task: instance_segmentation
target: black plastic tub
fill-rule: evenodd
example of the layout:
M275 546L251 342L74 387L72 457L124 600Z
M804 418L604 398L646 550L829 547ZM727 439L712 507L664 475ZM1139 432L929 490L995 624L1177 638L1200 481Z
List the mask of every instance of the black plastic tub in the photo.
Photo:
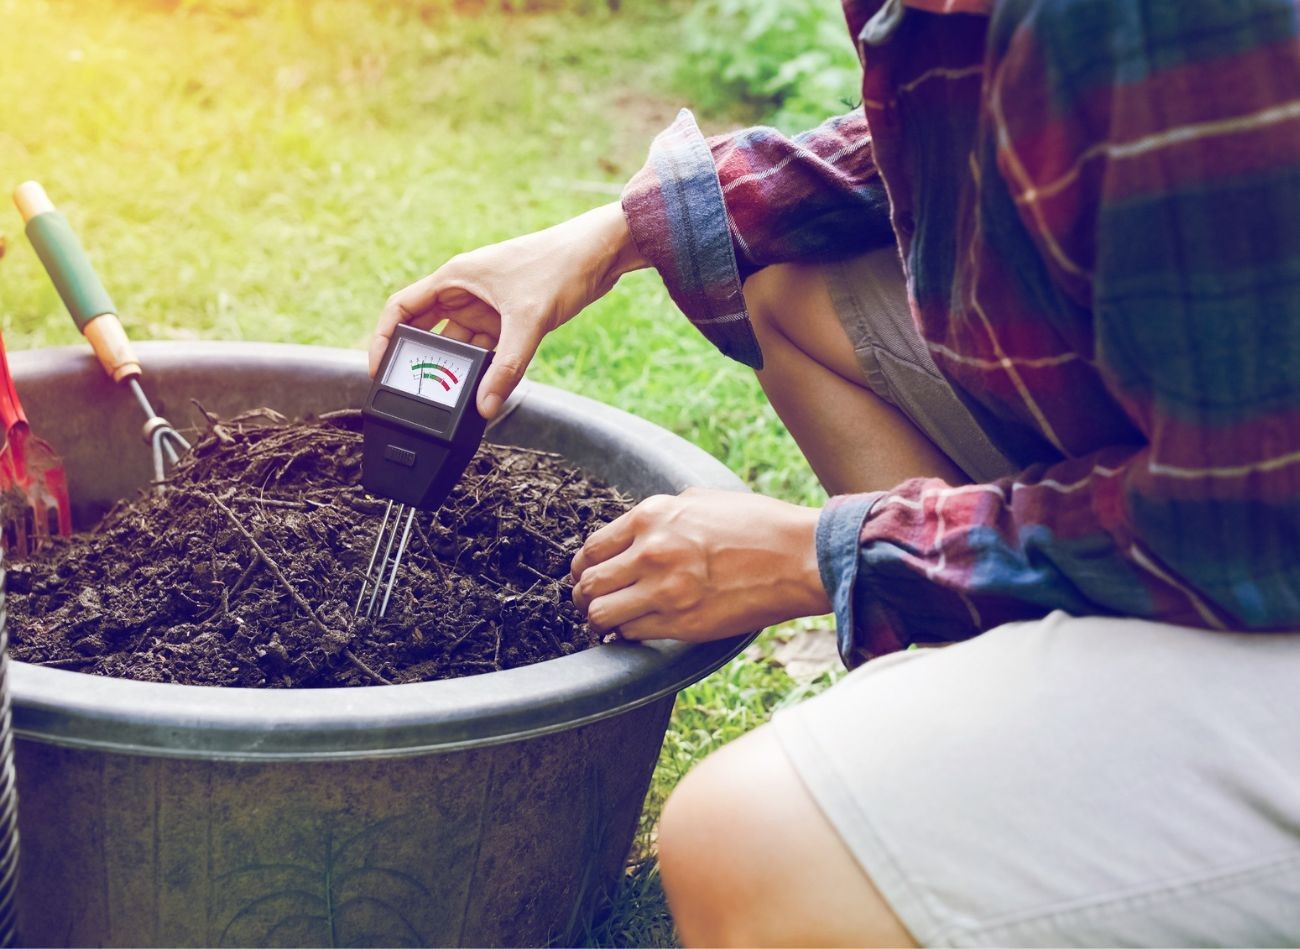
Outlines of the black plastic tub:
M11 663L22 854L19 890L20 938L28 945L536 945L572 939L619 877L677 691L729 661L748 641L743 637L710 644L612 644L528 667L446 681L405 685L292 691L152 684ZM264 404L292 416L360 405L368 386L363 353L314 347L223 343L148 343L138 347L155 407L180 427L194 419L191 397L221 415ZM148 482L151 456L140 438L140 409L81 348L11 353L12 371L30 417L65 459L79 526ZM559 451L577 465L637 497L698 485L744 490L738 479L712 457L655 425L579 396L533 383L515 409L488 437L495 442Z

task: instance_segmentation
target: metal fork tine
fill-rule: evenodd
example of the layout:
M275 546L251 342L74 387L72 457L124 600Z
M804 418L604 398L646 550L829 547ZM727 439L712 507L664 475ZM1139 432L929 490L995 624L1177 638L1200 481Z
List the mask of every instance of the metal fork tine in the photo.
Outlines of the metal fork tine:
M39 549L46 546L51 537L49 526L48 510L43 498L37 497L29 500L32 519L32 530L34 538L33 545L34 549Z
M127 380L129 387L146 415L143 431L145 439L151 445L155 482L159 491L163 490L162 482L166 480L165 460L174 465L179 461L180 453L190 449L190 443L174 429L167 420L156 414L138 379L133 377Z

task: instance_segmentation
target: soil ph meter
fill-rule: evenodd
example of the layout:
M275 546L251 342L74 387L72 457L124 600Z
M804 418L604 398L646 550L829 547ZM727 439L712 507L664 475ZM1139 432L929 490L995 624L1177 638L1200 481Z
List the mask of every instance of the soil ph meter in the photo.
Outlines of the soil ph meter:
M373 613L381 584L386 587L378 615L384 616L417 510L436 510L447 498L481 443L486 424L476 408L477 387L493 356L490 351L405 325L397 326L368 394L363 411L363 485L368 492L390 499L354 612L359 612L367 590L373 583L366 615Z

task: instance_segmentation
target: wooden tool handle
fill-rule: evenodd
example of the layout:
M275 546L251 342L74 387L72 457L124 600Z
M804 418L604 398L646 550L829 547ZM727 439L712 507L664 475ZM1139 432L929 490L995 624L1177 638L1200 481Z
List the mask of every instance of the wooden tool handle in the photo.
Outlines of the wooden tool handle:
M141 375L141 368L116 312L116 307L99 278L68 220L57 210L41 185L33 180L19 186L14 193L14 201L26 224L27 235L78 328L91 344L106 372L116 381Z

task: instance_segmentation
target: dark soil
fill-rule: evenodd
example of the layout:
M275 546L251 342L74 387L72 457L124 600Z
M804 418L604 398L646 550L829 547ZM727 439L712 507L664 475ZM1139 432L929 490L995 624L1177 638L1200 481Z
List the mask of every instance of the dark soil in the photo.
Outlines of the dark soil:
M166 490L118 503L95 529L8 567L11 650L18 660L121 678L242 687L327 687L432 680L521 666L586 648L598 642L571 602L567 576L571 558L588 534L627 509L630 501L548 453L485 444L442 509L418 515L386 618L374 622L352 614L386 505L362 491L360 413L342 412L295 424L263 410L213 425L171 475Z

